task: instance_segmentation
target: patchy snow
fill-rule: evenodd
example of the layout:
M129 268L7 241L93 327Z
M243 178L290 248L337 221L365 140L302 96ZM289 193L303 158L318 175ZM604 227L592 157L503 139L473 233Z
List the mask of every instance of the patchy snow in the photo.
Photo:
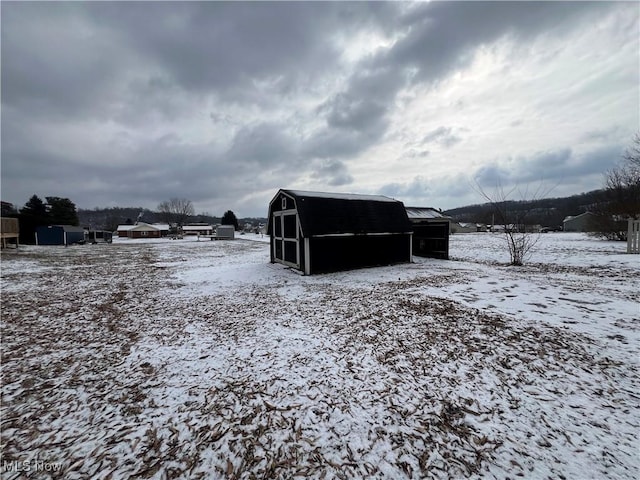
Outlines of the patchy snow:
M580 234L543 234L528 265L510 268L502 235L480 233L451 236L451 261L415 258L415 263L306 277L280 265L269 264L268 238L250 233L232 241L116 239L113 244L67 247L26 247L2 253L2 478L23 478L22 462L32 462L29 478L410 478L638 478L640 418L640 257L624 254L625 244L599 241Z

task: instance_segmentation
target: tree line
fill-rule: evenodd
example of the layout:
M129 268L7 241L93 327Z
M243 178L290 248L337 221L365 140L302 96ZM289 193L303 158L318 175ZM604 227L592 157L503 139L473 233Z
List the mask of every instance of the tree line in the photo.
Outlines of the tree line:
M43 200L34 194L19 211L11 204L6 202L2 202L2 216L18 218L20 230L20 242L25 244L34 243L36 228L40 226L55 225L66 225L79 226L79 221L76 206L70 199L61 197L49 196Z
M27 244L34 244L36 228L40 226L55 225L63 225L82 226L97 230L115 231L120 224L132 224L138 221L150 223L163 222L178 228L189 222L197 222L215 224L234 225L235 229L239 230L239 221L233 211L227 210L222 217L214 217L204 213L196 216L192 202L188 199L174 198L161 202L158 206L157 212L142 208L134 207L115 207L104 209L85 210L77 209L75 203L67 198L48 196L43 200L35 193L18 211L12 203L2 202L1 216L18 218L20 229L20 243Z
M603 195L603 190L594 190L594 191L566 197L555 197L525 200L506 200L502 206L509 211L526 213L529 222L543 226L552 227L561 226L564 218L586 212L600 202ZM482 223L489 225L500 220L495 218L494 209L490 202L451 209L443 213L460 222Z

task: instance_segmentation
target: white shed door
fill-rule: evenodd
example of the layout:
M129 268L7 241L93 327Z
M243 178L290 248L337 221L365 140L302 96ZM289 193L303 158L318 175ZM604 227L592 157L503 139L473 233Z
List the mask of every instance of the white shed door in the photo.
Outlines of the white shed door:
M284 210L286 211L274 212L273 216L274 234L274 257L280 262L298 268L301 266L299 261L300 251L298 241L298 223L296 210Z

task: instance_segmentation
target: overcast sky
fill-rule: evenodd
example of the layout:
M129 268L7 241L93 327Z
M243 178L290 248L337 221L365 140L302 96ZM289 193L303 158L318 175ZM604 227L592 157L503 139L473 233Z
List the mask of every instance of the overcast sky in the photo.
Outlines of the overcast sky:
M492 191L498 181L506 189L519 184L521 192L549 191L549 196L568 196L602 187L604 172L613 166L640 127L640 3L583 2L282 3L147 3L19 3L1 2L2 199L21 208L31 195L69 197L78 207L137 206L155 209L159 202L176 196L191 199L197 211L218 215L231 208L238 216L266 216L268 203L279 188L389 195L413 206L430 206L446 209L484 201L473 187L477 183Z

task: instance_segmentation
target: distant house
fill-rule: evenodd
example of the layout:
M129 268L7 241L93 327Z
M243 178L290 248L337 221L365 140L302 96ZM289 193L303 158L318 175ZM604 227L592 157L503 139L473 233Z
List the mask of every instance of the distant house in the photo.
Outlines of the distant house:
M455 234L456 233L467 233L482 232L487 230L486 225L482 224L471 223L463 222L456 223L450 223L450 232Z
M575 216L567 216L563 221L563 232L590 232L596 230L596 223L597 215L590 212L586 212Z
M48 226L41 226L36 228L35 237L36 245L68 245L84 243L85 241L85 230L81 227L66 225L50 225Z
M169 233L170 226L167 224L150 224L142 222L139 222L134 225L118 225L117 231L118 237L135 239L136 238L159 238L167 236Z
M118 225L116 232L117 236L120 237L128 237L128 233L126 233L136 225L132 225L124 224L122 225Z
M181 228L184 235L211 235L213 232L213 226L203 223L195 223L191 224L185 225Z
M517 224L497 224L489 226L489 231L490 231L494 233L514 233L519 231L520 230Z
M14 243L17 249L19 242L19 222L17 218L5 217L1 217L0 221L1 225L0 228L1 244L1 248L6 248L9 242Z
M300 270L308 275L371 266L410 262L412 245L412 227L402 202L384 196L313 192L283 189L278 191L270 203L267 231L270 237L272 263L277 262Z
M436 258L448 259L449 247L450 218L444 215L436 209L424 207L406 207L407 216L413 228L412 245L412 251L413 255Z

